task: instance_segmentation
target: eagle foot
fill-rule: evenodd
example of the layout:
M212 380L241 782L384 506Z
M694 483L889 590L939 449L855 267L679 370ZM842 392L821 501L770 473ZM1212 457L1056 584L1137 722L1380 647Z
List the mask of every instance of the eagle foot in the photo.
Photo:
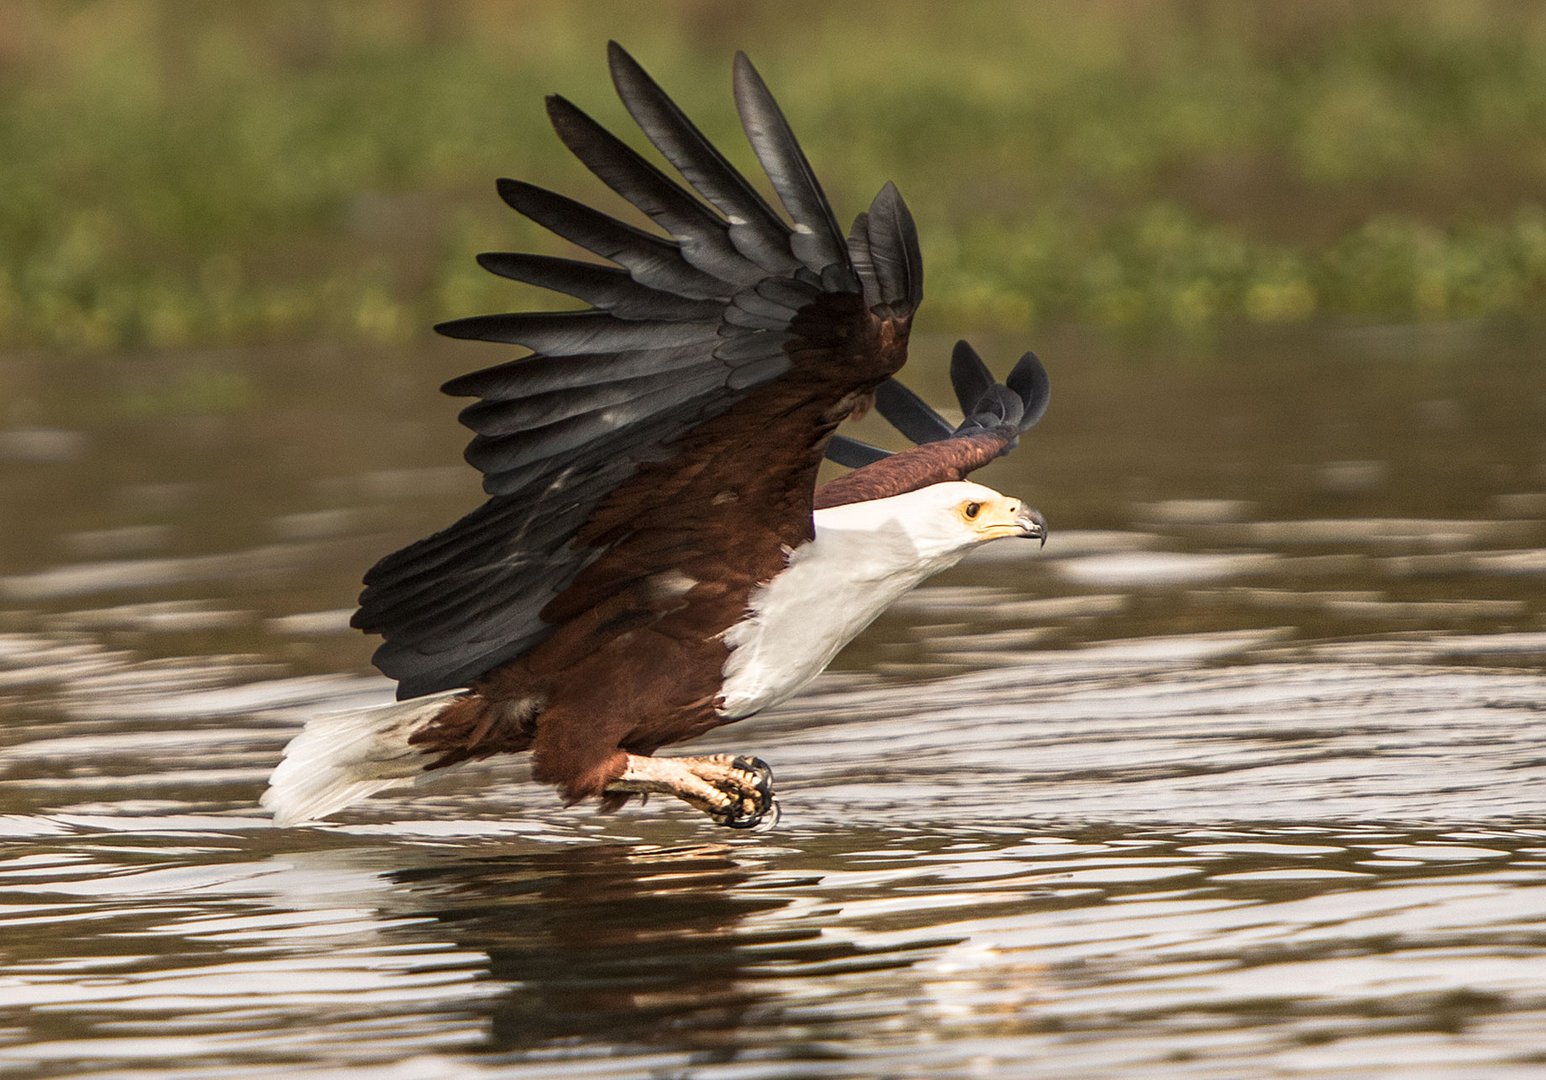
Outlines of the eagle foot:
M730 828L744 830L770 830L778 821L780 814L778 805L773 796L773 774L771 768L758 757L737 756L728 763L735 780L728 783L723 780L714 781L715 787L729 796L729 801L717 810L708 810L709 815L716 823Z
M771 828L779 819L779 808L773 793L773 773L766 763L754 757L722 755L675 758L659 758L629 754L624 774L606 785L607 794L662 792L673 795L704 813L717 824L740 830Z

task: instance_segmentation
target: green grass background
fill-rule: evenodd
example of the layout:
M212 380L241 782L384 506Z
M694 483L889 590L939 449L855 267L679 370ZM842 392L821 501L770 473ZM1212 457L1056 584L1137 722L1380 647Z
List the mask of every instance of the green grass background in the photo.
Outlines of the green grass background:
M620 131L630 128L606 81L604 41L619 38L744 167L751 167L728 96L730 55L745 48L774 88L846 223L888 178L896 180L921 223L928 278L923 324L938 333L1078 324L1121 331L1206 333L1234 322L1533 320L1546 306L1546 4L1455 0L1316 2L700 2L661 3L245 0L241 2L10 0L0 7L0 348L91 351L304 341L401 342L422 336L433 321L532 301L476 268L471 255L485 249L564 250L497 202L492 178L516 175L618 208L548 131L540 95L558 90Z

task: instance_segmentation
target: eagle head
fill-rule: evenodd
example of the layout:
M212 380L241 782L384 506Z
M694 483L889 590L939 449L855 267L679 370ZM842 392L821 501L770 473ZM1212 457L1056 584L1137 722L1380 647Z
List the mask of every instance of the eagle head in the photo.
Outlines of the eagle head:
M975 546L994 540L1013 537L1036 539L1045 544L1048 529L1043 515L1016 498L1005 495L983 485L967 481L955 481L931 485L895 498L907 501L906 530L921 553L932 556L962 555Z

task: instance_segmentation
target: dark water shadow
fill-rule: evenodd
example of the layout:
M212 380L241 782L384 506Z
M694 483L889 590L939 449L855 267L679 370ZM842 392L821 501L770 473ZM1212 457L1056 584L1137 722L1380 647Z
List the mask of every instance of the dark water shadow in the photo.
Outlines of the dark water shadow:
M819 921L790 916L821 877L773 872L762 858L719 845L660 846L604 844L474 859L396 872L388 878L412 891L405 912L434 918L434 932L488 956L489 975L509 988L488 1003L489 1052L523 1052L576 1044L693 1054L695 1060L725 1062L791 1026L782 981L790 971L819 969L835 975L907 967L914 949L872 948L824 936ZM813 1050L784 1047L782 1052L805 1058Z

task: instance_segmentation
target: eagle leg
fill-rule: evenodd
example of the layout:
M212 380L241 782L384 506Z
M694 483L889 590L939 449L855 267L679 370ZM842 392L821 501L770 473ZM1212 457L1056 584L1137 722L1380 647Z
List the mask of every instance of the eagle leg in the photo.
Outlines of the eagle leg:
M764 761L753 757L724 755L666 758L629 754L623 775L606 783L607 794L644 794L659 792L672 795L702 811L718 824L737 829L770 828L778 821L779 809L773 794L773 773Z

